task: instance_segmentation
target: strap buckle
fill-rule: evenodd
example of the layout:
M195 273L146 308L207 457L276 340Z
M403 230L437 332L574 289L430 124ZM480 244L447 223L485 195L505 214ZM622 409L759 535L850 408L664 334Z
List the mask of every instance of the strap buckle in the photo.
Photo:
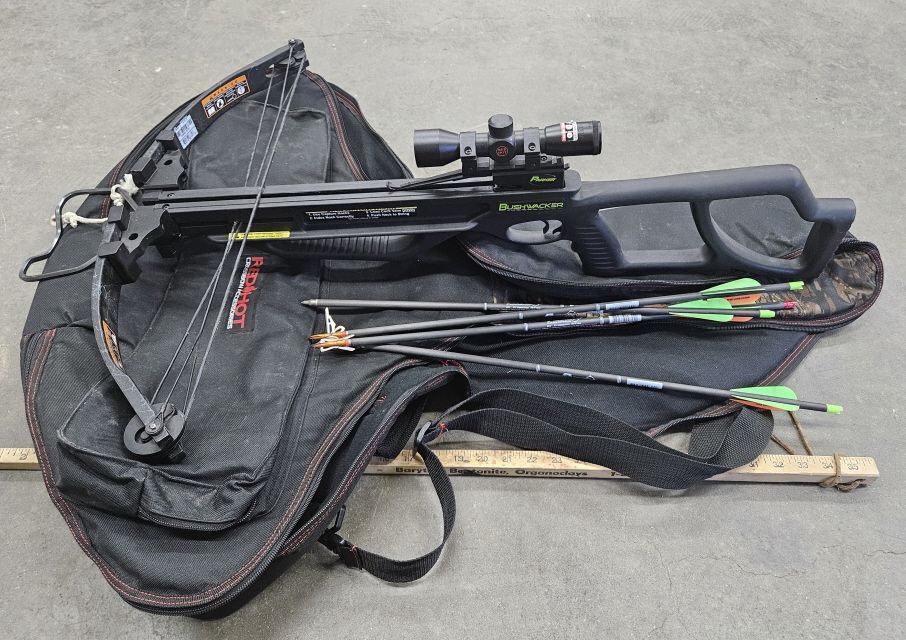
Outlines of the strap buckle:
M429 420L419 429L413 441L412 452L414 457L418 452L419 446L424 444L424 439L430 429L434 426L434 422Z
M333 525L324 532L327 534L336 534L341 528L345 518L346 510L346 504L343 504L337 512Z
M338 532L342 525L346 514L346 506L344 503L338 511L333 525L323 533L319 540L326 548L338 556L346 567L358 569L363 569L362 561L358 551L358 547L341 536Z
M341 559L344 565L350 568L363 569L363 564L356 545L350 542L337 533L328 531L323 534L320 539L321 543Z
M361 570L363 567L361 558L358 552L358 547L341 536L334 534L338 546L333 550L347 567Z

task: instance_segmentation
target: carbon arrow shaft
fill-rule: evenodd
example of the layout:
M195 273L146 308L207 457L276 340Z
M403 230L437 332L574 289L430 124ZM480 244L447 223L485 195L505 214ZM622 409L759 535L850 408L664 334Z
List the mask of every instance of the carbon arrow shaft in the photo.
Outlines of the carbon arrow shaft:
M406 342L423 341L453 337L464 337L508 333L552 331L575 329L587 329L603 326L635 323L648 319L663 319L667 318L682 319L683 315L692 314L714 316L731 316L754 318L761 316L761 310L749 309L725 310L685 308L673 311L666 308L643 308L633 310L632 313L601 315L594 317L552 319L544 321L488 325L473 327L464 327L427 331L359 337L355 331L346 338L329 339L313 344L315 348L348 347L363 346L393 342Z
M462 311L489 311L498 312L561 308L565 305L553 305L526 303L453 302L442 302L399 300L369 300L347 299L331 299L310 299L301 301L303 305L313 307L357 308L362 309L372 309L427 310Z
M526 323L518 323L449 329L360 337L356 335L335 340L326 339L311 346L322 349L340 346L345 347L360 347L391 342L410 342L434 340L455 337L466 337L507 333L537 332L576 329L584 329L617 324L624 324L642 321L649 317L641 314L623 314L611 316L600 316L596 318L575 318Z
M357 337L391 334L413 331L431 330L480 324L524 321L540 318L592 312L613 311L658 304L669 304L706 299L756 293L782 292L791 290L791 282L736 290L725 290L713 293L699 292L612 302L603 302L581 305L572 305L522 310L495 314L443 319L364 328L353 331Z
M542 374L554 375L609 384L680 393L729 400L759 400L797 406L801 409L824 412L835 412L828 404L750 393L742 394L731 390L617 375L608 373L491 357L401 345L376 345L368 348L372 350L431 360L453 360L488 366L520 370Z

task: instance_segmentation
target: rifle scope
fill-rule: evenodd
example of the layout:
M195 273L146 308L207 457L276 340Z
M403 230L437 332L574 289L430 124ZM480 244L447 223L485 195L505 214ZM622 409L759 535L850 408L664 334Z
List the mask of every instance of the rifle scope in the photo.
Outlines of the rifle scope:
M417 129L414 135L414 148L417 167L442 166L454 161L481 158L489 158L496 163L508 163L517 156L545 154L555 156L598 155L602 150L601 124L599 120L563 122L541 128L532 127L514 131L512 118L505 114L497 114L488 119L488 133L470 132L455 133L444 129Z

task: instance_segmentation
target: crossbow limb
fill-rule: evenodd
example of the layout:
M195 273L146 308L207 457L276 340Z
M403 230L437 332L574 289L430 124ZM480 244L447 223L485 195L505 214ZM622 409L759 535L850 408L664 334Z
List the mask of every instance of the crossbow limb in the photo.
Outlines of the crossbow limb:
M92 322L101 357L135 414L124 430L124 444L132 454L153 461L177 462L184 454L179 442L185 423L185 414L169 401L154 403L145 396L126 371L118 342L118 313L121 287L136 280L140 272L138 259L147 247L156 242L164 252L168 250L165 240L174 240L177 231L167 216L168 203L160 204L157 217L140 215L147 209L145 205L182 188L186 182L187 151L194 140L241 98L269 88L282 71L288 78L294 70L297 76L308 64L301 41L291 40L288 45L230 75L180 111L127 172L141 190L136 199L124 192L121 203L110 208L94 268L92 291ZM217 232L236 230L235 222L230 222L225 230L218 225ZM291 97L281 100L280 109L285 114ZM212 281L205 296L213 296L216 279ZM279 132L271 131L271 143L274 148ZM224 257L233 245L228 241ZM260 194L263 185L253 190ZM253 213L247 216L250 224Z

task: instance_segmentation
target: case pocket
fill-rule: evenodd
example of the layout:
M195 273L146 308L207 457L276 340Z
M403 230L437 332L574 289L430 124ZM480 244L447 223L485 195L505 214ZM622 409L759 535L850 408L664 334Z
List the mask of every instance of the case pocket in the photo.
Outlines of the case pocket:
M274 462L285 443L293 441L300 426L289 419L308 353L306 336L314 329L315 313L298 304L298 298L317 295L318 279L311 266L291 265L270 254L255 252L250 258L261 268L245 306L242 327L225 328L232 310L210 317L206 332L217 322L221 323L200 380L199 387L180 442L187 455L179 463L151 465L130 456L123 443L123 429L133 415L112 379L103 374L58 431L60 460L56 480L59 490L71 499L98 508L180 529L215 531L268 512L274 502L263 489L271 481ZM188 322L216 255L187 252L190 256L180 262L162 305L149 329L125 361L125 366L147 398L156 386ZM71 329L66 340L56 340L51 357L73 371L68 375L81 375L86 362L106 373L97 357L93 334L87 328ZM168 380L156 401L170 394L170 401L183 411L189 386L190 363L171 395ZM241 268L233 282L221 282L215 300L220 300L225 287L238 292L248 280Z
M273 130L277 113L277 106L272 104L264 105L253 100L239 103L227 114L216 121L191 147L188 170L189 188L215 188L243 186L243 176L250 173L245 185L254 185L265 156L269 134ZM321 110L305 107L298 107L288 110L283 132L278 141L267 177L267 184L271 185L326 182L331 153L331 134L327 114ZM260 135L258 129L259 120L261 124Z

